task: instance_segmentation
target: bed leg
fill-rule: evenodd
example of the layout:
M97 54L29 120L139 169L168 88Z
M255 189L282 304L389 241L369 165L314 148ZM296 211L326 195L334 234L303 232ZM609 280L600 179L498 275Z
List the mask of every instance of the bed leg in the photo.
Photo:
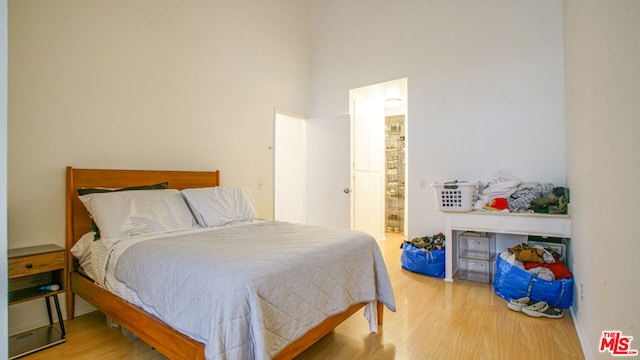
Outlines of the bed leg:
M75 298L75 294L70 290L72 289L67 289L66 292L66 304L67 316L67 320L71 320L74 318Z
M378 301L377 302L377 321L378 325L382 325L383 323L384 304L382 302Z

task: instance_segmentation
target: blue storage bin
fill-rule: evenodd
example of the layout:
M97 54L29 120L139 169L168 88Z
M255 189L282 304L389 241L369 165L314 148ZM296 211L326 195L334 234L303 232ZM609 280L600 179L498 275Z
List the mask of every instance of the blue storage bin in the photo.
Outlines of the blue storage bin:
M553 306L557 306L561 308L568 308L572 305L573 297L573 278L561 279L554 281L550 281L542 279L524 270L512 265L501 257L497 255L495 276L493 284L495 292L501 297L506 300L517 299L527 296L536 301L544 301Z
M445 250L434 250L424 251L412 245L408 242L404 242L402 246L401 265L403 269L417 273L439 278L445 278Z

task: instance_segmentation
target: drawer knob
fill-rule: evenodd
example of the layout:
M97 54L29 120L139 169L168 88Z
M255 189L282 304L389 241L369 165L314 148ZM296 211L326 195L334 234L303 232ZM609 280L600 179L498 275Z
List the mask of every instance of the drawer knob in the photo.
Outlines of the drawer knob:
M33 266L33 264L29 263L27 263L26 266L26 268L31 269Z

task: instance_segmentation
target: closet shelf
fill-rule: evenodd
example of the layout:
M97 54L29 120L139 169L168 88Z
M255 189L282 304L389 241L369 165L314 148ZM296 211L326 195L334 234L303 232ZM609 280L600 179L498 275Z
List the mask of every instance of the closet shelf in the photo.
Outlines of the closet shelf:
M385 126L386 130L385 135L385 166L386 186L385 190L386 224L386 232L403 232L404 228L405 170L405 156L404 115L397 116L389 116L385 118Z

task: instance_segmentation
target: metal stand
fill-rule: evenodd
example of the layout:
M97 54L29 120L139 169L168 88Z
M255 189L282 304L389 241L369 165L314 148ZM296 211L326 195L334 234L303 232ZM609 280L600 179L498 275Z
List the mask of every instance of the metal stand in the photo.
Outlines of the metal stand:
M49 326L47 326L20 334L10 337L9 342L9 359L12 360L55 345L66 341L64 324L58 300L57 293L44 297L46 305L49 321ZM57 317L60 328L60 332L53 324L53 318L49 298L53 298Z

